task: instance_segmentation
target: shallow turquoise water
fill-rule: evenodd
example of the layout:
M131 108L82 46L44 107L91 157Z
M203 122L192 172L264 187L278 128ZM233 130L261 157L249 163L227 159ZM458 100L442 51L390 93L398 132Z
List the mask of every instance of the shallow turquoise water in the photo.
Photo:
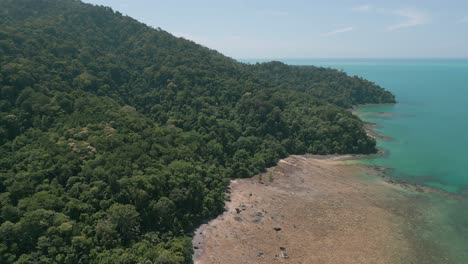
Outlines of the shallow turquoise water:
M439 188L452 192L460 192L468 189L468 60L418 59L344 59L286 59L282 62L297 65L314 65L334 68L343 70L349 74L361 76L382 86L396 95L399 104L393 105L363 107L358 111L362 118L368 121L377 123L379 132L394 139L389 141L378 140L378 146L386 151L386 155L369 160L366 163L394 168L392 175L399 179Z

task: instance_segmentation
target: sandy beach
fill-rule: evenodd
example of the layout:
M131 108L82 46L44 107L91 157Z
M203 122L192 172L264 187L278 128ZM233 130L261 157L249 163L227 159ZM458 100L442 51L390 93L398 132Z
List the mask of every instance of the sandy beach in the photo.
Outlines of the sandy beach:
M230 185L231 195L224 214L197 229L193 242L195 263L374 263L450 263L448 262L432 262L443 259L437 247L422 240L415 239L411 226L421 220L420 212L411 209L409 199L421 200L422 195L410 189L386 182L383 178L375 176L379 171L345 161L341 158L327 158L312 156L290 156L266 172L252 178L235 180Z

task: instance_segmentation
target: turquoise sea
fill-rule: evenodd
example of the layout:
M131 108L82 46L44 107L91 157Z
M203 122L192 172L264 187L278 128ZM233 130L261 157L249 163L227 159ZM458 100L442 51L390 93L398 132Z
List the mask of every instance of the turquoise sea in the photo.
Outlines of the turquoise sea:
M358 113L364 120L378 124L376 130L380 133L391 138L391 140L378 140L378 146L385 151L386 155L365 161L368 163L393 168L391 172L392 176L401 180L422 184L442 189L446 191L459 193L467 190L468 186L468 60L428 59L282 59L285 63L295 65L312 65L335 68L344 71L350 75L358 75L378 84L396 95L398 101L397 105L367 106L359 109Z
M403 181L421 184L455 194L461 199L452 199L439 194L409 192L407 198L395 202L393 213L404 219L406 233L414 252L415 260L407 263L468 263L468 59L453 60L445 59L282 59L285 63L293 65L313 65L333 68L342 70L349 74L363 77L381 86L395 94L398 102L394 105L372 105L360 107L356 113L366 121L375 123L377 132L391 139L378 139L378 147L385 151L385 155L361 160L365 165L377 165L391 168L389 176ZM249 63L260 62L263 60L243 60Z

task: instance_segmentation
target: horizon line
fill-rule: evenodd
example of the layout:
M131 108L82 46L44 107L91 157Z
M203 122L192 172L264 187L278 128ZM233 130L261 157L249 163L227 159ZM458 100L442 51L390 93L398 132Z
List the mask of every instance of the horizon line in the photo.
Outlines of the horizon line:
M282 59L289 60L293 59L295 60L299 60L322 59L338 59L343 60L350 59L389 59L387 60L396 59L394 60L403 59L420 59L424 60L431 59L437 60L439 59L444 60L442 59L459 60L468 60L468 57L230 57L237 60L284 60Z

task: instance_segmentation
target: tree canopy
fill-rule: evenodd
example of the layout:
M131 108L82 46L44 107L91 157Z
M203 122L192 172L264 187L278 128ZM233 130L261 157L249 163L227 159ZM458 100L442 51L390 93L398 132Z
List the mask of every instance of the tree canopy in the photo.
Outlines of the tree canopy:
M164 30L152 28L107 7L94 6L74 0L1 0L0 8L0 263L140 263L148 260L154 263L187 263L191 261L191 233L202 221L216 216L223 211L226 187L230 178L253 176L290 154L374 153L376 142L365 134L362 121L345 109L357 104L395 102L394 96L377 85L358 77L351 77L340 71L316 67L290 66L277 62L250 65L241 63L191 41L175 37Z

